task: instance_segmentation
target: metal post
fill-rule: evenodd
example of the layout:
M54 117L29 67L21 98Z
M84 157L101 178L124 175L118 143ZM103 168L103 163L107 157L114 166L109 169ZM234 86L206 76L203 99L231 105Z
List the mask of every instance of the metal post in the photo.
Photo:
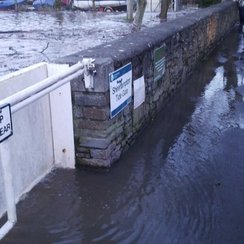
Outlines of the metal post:
M17 221L16 209L14 193L12 177L10 161L10 153L8 145L9 138L8 140L4 141L0 144L0 154L2 165L3 176L4 182L4 186L6 199L7 209L8 222L5 225L1 227L0 232L0 240L5 236L14 225Z

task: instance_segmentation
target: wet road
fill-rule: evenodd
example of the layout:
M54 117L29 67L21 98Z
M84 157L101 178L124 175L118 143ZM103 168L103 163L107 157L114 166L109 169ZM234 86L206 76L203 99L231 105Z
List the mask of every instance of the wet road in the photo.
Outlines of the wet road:
M202 243L227 244L244 243L244 85L244 37L236 31L228 36L226 40L210 57L207 61L199 66L195 73L172 99L166 107L142 134L138 139L135 145L108 171L72 170L55 170L41 183L33 189L26 199L18 204L18 223L1 243L141 243L156 243L177 244Z
M18 204L18 223L1 243L114 243L164 243L168 244L213 243L244 243L244 83L244 37L236 31L230 34L225 41L204 64L201 64L195 73L172 99L166 107L142 134L134 145L109 171L97 172L86 170L56 170L47 177L27 195L26 199ZM14 66L15 57L10 55L12 62L1 66L1 70L8 69ZM30 37L26 31L19 43L19 52L25 36L31 41ZM46 39L41 42L41 50L46 44ZM36 22L36 28L42 28L41 24ZM33 51L30 43L30 58ZM4 44L0 45L6 45L6 51L10 43ZM21 29L17 22L16 27Z

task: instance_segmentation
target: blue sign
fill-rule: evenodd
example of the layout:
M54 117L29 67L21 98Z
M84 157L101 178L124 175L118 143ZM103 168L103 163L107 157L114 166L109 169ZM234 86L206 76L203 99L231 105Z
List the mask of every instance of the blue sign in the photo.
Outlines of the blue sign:
M132 66L130 62L129 64L128 64L113 72L109 74L110 92L110 117L112 118L114 117L120 112L131 102L132 90Z

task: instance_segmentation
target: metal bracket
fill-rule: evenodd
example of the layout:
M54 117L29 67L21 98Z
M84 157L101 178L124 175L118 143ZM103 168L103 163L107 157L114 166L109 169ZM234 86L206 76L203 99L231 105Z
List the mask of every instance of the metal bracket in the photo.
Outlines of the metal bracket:
M85 58L83 59L84 69L84 77L85 87L86 89L90 89L94 88L94 75L96 74L95 63L94 64L95 60L96 59L89 58Z

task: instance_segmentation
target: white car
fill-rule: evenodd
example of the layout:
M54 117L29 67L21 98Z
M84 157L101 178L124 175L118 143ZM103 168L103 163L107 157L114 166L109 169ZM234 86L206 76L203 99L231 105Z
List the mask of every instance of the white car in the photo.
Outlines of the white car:
M96 10L108 12L119 11L126 11L127 7L127 3L126 0L93 0L95 1L89 0L74 0L73 3L73 7L76 8L84 10L92 10L94 7ZM93 1L94 3L95 6L93 6Z

